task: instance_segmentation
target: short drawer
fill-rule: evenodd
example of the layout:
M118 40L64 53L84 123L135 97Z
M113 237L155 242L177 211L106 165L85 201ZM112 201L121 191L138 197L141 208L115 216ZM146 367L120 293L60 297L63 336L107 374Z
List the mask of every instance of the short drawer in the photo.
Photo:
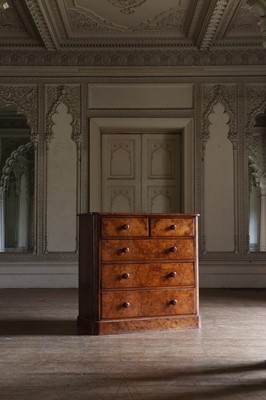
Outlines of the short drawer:
M195 314L195 294L193 289L166 290L150 290L128 291L106 292L102 293L102 302L101 315L102 319L114 319L138 317L144 317L172 315L178 315Z
M101 253L102 261L110 261L114 260L125 261L130 261L138 260L142 261L147 260L189 260L194 259L195 251L194 239L177 239L164 239L159 241L155 239L131 239L123 240L109 239L111 240L103 239L101 242Z
M175 286L182 287L190 286L193 287L195 283L194 263L157 263L141 264L143 263L133 264L102 264L102 274L101 287L104 289L119 289L128 288L151 287L171 287Z
M148 219L144 218L119 217L105 217L101 218L101 232L102 236L148 236Z
M178 236L186 236L190 237L195 235L195 224L194 219L190 218L151 218L150 225L151 223L151 236L171 236L169 237Z

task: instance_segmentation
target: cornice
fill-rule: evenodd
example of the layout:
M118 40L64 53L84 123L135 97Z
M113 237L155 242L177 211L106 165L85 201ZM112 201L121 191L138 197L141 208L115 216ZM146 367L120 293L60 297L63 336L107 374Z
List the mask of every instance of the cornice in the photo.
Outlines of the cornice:
M229 0L226 8L223 14L221 21L217 30L216 41L219 36L219 38L223 38L231 22L233 17L236 13L236 12L241 6L243 2L243 0L236 0L238 1L233 0Z
M226 81L241 82L246 82L247 75L250 81L257 81L257 79L265 79L266 73L265 64L259 65L251 65L247 67L246 65L227 65L192 66L121 66L118 68L115 66L43 66L42 67L34 66L0 66L0 82L5 83L8 77L14 83L20 84L21 82L34 83L39 83L41 78L48 82L66 84L66 78L73 83L83 81L87 79L91 82L100 82L109 83L113 81L118 82L125 80L132 83L141 82L170 82L187 82L187 78L199 81L216 82L218 76L220 82Z
M22 51L2 50L0 54L0 66L15 66L24 67L22 66L55 67L112 67L132 67L136 66L163 67L172 67L176 66L195 67L224 66L239 66L262 65L266 65L266 50L262 48L260 50L246 49L237 50L233 49L207 51L187 50L181 50L174 46L162 48L138 48L130 47L112 48L97 48L85 51L58 51L54 52L40 51L33 52L28 50Z
M204 0L191 0L190 6L188 11L187 18L185 22L185 30L188 38L192 40L195 35L198 28L198 22L202 12L202 9L204 5Z
M56 41L54 35L51 30L51 28L47 22L44 16L44 14L41 8L38 3L38 0L25 0L27 4L29 10L35 23L40 35L47 50L56 50L58 46L57 47Z
M216 3L215 7L210 17L204 33L202 37L201 42L199 45L200 50L205 50L209 48L217 32L217 30L224 14L227 6L227 1L225 0L218 0Z

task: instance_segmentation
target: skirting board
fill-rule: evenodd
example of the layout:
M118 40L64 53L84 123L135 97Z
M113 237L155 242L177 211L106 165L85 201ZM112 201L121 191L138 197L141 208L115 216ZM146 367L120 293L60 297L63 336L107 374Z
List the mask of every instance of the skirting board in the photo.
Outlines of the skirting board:
M78 266L77 262L41 262L36 263L28 262L24 263L16 262L0 263L0 288L78 288Z
M77 262L41 262L37 263L27 262L6 262L0 264L0 288L78 288L78 266ZM215 262L216 263L209 263L200 262L199 267L199 280L201 288L266 288L266 265L262 263L260 264L240 263L242 264L228 263L224 264Z
M212 263L210 262L204 264L204 262L200 262L199 269L199 286L202 288L266 288L266 264L260 263L231 263L227 261L226 264L222 262L217 263L217 261Z

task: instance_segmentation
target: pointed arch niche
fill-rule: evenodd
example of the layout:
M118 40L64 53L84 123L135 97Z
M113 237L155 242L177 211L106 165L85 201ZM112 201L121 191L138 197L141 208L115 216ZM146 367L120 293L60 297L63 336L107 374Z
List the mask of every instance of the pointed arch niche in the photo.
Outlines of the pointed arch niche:
M249 181L249 252L266 252L266 106L265 109L259 110L254 116L254 123L252 129L251 128L252 134L249 143L248 161Z
M80 157L81 145L80 116L80 84L60 85L50 84L46 86L46 154L45 158L46 168L46 193L45 238L45 243L44 254L66 253L70 257L78 252L77 221L77 215L80 211Z
M235 106L236 89L234 85L206 85L204 88L204 105L202 139L203 168L202 181L202 196L203 200L202 221L202 243L203 253L207 254L216 253L239 253L238 210L237 203L238 199L237 180L237 162L238 136L236 131Z
M23 87L15 87L0 86L0 252L8 257L12 254L27 253L37 253L36 215L35 194L36 190L35 179L35 175L36 155L34 142L37 140L35 107L31 107L36 93L33 88Z
M246 151L245 156L247 189L246 194L247 205L246 220L247 237L246 244L246 252L253 254L253 258L260 257L264 259L266 250L266 85L249 83L245 87L246 105L246 116L245 147Z
M90 158L89 171L90 169L89 182L89 191L90 195L89 202L89 211L101 211L101 134L106 133L158 133L158 134L182 131L183 147L183 185L182 202L184 206L184 212L194 212L195 208L195 182L194 178L195 174L194 167L194 126L192 118L91 118L89 126L89 136Z

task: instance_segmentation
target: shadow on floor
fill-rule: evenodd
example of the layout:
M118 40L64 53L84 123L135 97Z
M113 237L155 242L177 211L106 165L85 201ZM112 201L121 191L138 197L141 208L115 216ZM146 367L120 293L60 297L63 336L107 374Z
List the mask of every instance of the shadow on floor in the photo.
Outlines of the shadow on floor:
M186 369L185 367L174 372L166 371L164 373L160 372L148 376L143 374L138 377L129 377L129 380L134 382L135 386L140 382L156 382L160 381L171 382L171 387L176 386L177 390L172 393L166 393L162 396L158 388L159 393L151 398L154 400L205 400L234 399L242 399L242 395L250 395L250 399L256 398L261 399L266 399L266 390L265 379L260 378L245 378L244 374L251 371L265 371L266 377L266 363L264 359L261 362L252 364L242 364L217 367L204 368L198 367ZM225 382L221 377L217 382L217 375L224 375L231 375L231 379L225 379ZM180 382L180 378L187 378L187 385ZM205 381L205 377L209 378L210 381ZM180 388L182 388L182 393L179 393Z
M77 335L77 325L75 320L62 320L58 321L48 320L26 320L0 320L0 336L12 335L16 336L27 335L37 335L44 336L49 335L68 336Z

